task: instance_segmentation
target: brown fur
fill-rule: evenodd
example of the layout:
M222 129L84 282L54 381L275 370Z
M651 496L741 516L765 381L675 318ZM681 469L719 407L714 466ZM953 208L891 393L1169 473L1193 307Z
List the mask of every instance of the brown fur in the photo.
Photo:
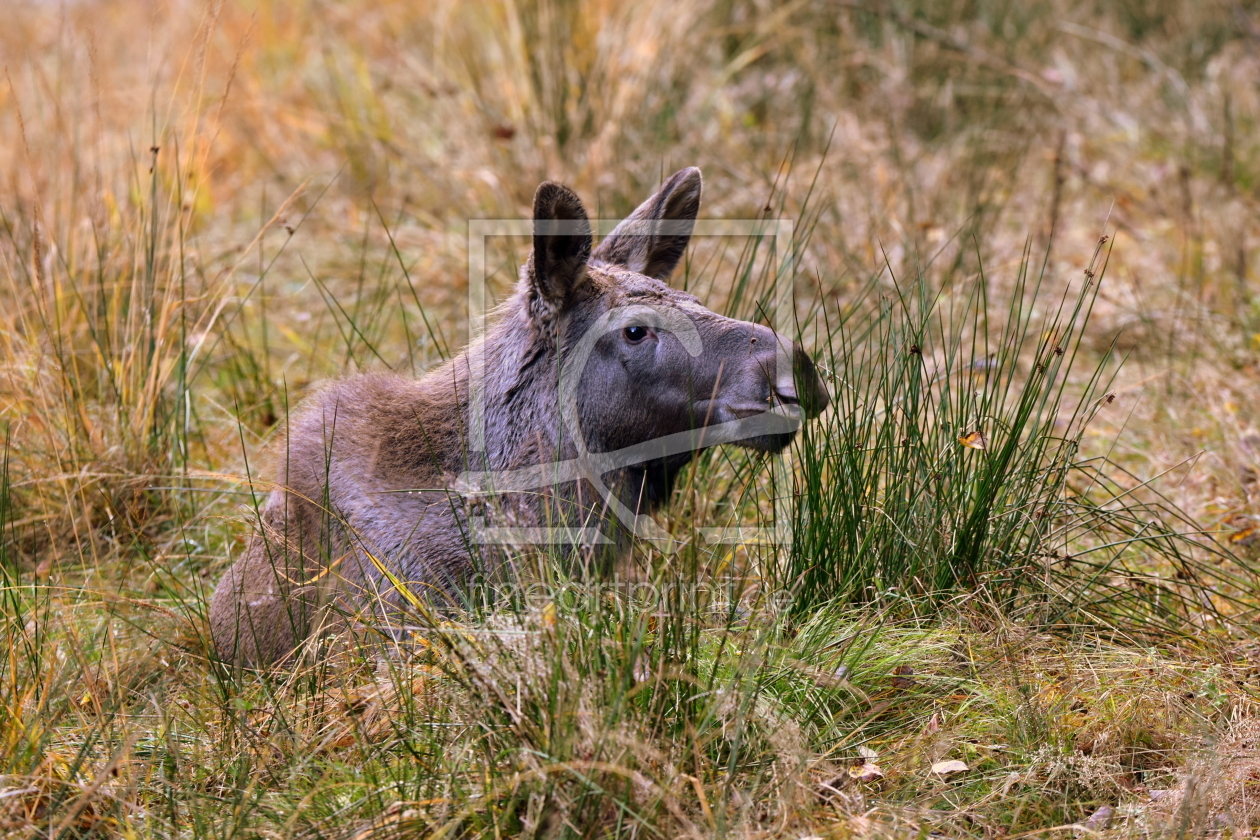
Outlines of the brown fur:
M561 417L563 364L589 330L614 318L594 344L573 391L582 440L591 453L608 452L756 414L774 404L798 404L809 417L826 407L827 394L806 354L794 346L792 371L775 370L777 336L766 327L719 316L665 283L684 252L699 205L702 179L695 168L679 171L592 252L588 218L577 195L557 183L544 183L536 193L534 247L515 296L483 339L417 381L376 373L334 382L308 400L292 419L270 467L279 482L261 510L262 530L221 582L210 604L213 641L226 660L253 667L288 660L303 641L372 604L398 604L397 582L439 606L459 605L472 589L502 576L505 554L493 546L474 544L470 523L475 517L497 526L592 525L613 536L606 546L563 546L575 563L598 570L629 545L630 535L611 515L610 504L645 513L667 501L676 476L696 451L659 457L596 477L614 493L606 500L588 479L562 481L538 490L473 497L454 492L464 471L516 470L574 458L577 448ZM665 324L627 315L624 327L617 320L633 305L685 315L704 345L694 356ZM468 449L469 387L474 362L483 363L486 452ZM791 434L749 436L741 444L772 452L787 446ZM390 610L377 610L375 618L387 623Z

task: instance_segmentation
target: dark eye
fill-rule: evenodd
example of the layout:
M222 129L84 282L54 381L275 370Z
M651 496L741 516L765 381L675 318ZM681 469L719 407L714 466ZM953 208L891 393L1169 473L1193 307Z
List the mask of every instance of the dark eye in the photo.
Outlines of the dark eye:
M633 325L625 328L623 332L625 339L631 343L638 343L648 337L649 331L647 327L639 325Z

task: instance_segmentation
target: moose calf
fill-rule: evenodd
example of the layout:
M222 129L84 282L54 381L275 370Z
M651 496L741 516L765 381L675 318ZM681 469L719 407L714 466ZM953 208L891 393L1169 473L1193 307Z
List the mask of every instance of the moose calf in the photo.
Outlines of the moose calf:
M593 251L590 224L580 199L560 183L544 182L535 194L533 249L514 296L501 308L497 323L463 353L417 380L375 373L334 382L304 403L273 455L272 476L277 482L261 511L262 528L214 592L209 614L213 640L225 660L254 667L289 661L303 642L356 612L386 616L405 603L402 588L427 601L454 604L504 567L508 553L481 536L504 526L554 544L578 567L604 568L652 523L646 514L668 501L675 478L700 449L726 441L773 453L786 448L802 418L823 411L829 399L809 357L765 326L720 316L665 282L679 263L692 232L701 197L701 172L691 167L676 173ZM470 436L476 422L484 431L479 441Z

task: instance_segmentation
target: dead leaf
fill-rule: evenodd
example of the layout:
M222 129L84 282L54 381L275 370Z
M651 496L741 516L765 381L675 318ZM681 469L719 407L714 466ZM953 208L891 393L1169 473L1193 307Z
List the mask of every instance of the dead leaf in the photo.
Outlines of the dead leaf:
M1116 810L1112 806L1104 805L1092 814L1083 824L1083 828L1092 832L1100 832L1105 830L1109 825Z
M1260 536L1260 527L1252 526L1236 532L1229 536L1229 541L1234 544L1238 545L1247 546L1254 544Z
M906 690L915 687L916 683L913 675L914 671L913 667L906 665L902 665L895 668L891 682L893 689Z
M883 777L884 773L877 765L869 761L863 761L850 767L848 772L851 779L861 782L871 782Z
M963 762L959 760L946 760L935 762L931 767L931 772L941 776L947 776L951 774L968 771L970 768Z
M885 699L871 703L868 709L868 717L873 718L877 717L893 706L893 701L889 699Z
M968 448L980 450L986 450L988 446L988 442L983 432L978 430L962 435L958 438L958 442L963 446Z

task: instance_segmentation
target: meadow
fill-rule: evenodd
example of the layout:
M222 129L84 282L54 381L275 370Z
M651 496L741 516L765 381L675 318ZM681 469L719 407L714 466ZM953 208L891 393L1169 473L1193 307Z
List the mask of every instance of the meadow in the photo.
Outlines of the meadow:
M0 34L0 833L15 837L1244 837L1260 826L1260 309L1260 10L1251 0L691 1L295 2L10 2ZM600 219L623 217L671 172L694 164L705 176L701 218L791 222L791 239L698 237L677 280L717 311L757 320L788 290L791 321L828 382L833 404L779 460L727 448L704 453L658 519L671 541L642 544L610 581L577 580L545 554L532 556L530 584L466 617L432 617L395 652L340 650L295 672L240 672L219 661L207 637L206 600L249 538L266 485L256 467L293 406L323 380L367 369L419 374L463 347L470 334L470 220L524 220L541 180L570 184ZM485 245L490 302L510 291L530 242L502 236ZM713 544L705 528L787 524L791 543Z

